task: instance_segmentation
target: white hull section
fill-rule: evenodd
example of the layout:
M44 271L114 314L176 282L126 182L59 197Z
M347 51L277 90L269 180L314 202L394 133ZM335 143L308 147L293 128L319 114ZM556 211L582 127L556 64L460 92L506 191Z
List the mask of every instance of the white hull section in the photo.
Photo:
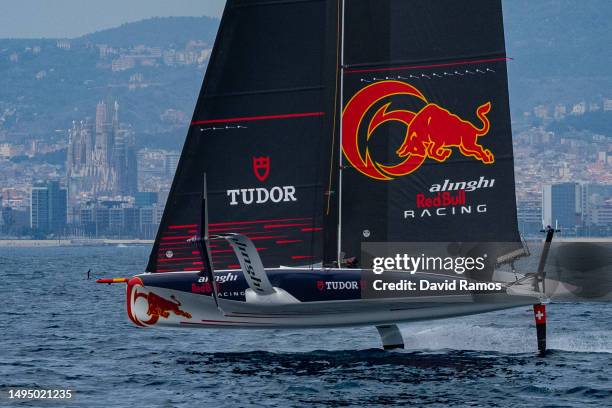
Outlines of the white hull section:
M532 296L510 296L505 293L498 293L482 295L423 296L386 299L366 299L300 302L287 293L280 293L278 297L282 302L272 302L250 301L248 293L244 302L220 298L218 308L212 296L155 286L146 286L143 282L147 275L140 275L132 279L128 285L127 294L127 307L128 315L133 322L140 326L203 328L211 327L273 329L285 328L289 329L373 325L381 325L446 318L481 313L524 305L530 305L538 301Z

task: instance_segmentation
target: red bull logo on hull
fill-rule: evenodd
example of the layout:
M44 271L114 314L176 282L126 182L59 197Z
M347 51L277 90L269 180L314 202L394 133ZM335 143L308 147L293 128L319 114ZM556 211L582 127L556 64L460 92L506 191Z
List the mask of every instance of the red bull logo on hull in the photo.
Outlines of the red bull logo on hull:
M151 291L146 292L142 290L144 287L142 280L138 277L134 277L128 282L127 293L127 310L129 318L138 326L148 326L156 324L160 318L168 319L171 314L189 319L193 316L181 308L182 304L174 295L170 295L170 299L165 298ZM147 319L139 318L134 308L139 299L146 301L146 311Z
M491 164L495 162L494 154L479 143L479 138L488 134L491 126L487 116L492 106L489 101L476 108L476 115L481 122L479 127L434 103L430 103L416 87L400 81L388 80L375 83L364 88L354 95L345 108L342 116L343 130L342 149L347 160L361 173L371 178L379 180L389 180L410 174L418 170L427 158L443 163L456 151L467 157L471 157L485 164ZM377 128L390 121L399 122L406 127L405 139L396 152L399 160L399 164L387 165L379 162L372 158L367 145ZM419 112L398 109L390 110L391 102L384 105L375 112L367 127L365 138L366 145L364 150L360 145L364 138L360 134L364 118L374 105L387 98L402 95L414 97L426 104Z

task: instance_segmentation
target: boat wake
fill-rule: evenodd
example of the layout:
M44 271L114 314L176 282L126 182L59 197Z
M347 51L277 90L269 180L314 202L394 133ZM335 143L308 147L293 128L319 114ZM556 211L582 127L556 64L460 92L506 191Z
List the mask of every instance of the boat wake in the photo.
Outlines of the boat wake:
M516 308L508 310L455 319L448 319L404 325L401 328L406 348L412 350L440 350L444 349L482 351L488 351L509 354L532 353L535 336L529 308ZM612 353L612 308L603 303L598 304L563 303L550 305L548 348L553 350L576 353ZM576 327L580 327L578 333Z
M433 327L421 328L415 332L413 327L403 327L402 331L406 348L410 350L441 350L445 349L456 350L487 351L510 354L523 353L533 353L533 345L535 338L532 327L527 326L523 328L474 325L467 325L450 321L446 321ZM562 351L582 353L612 353L612 334L608 331L601 330L583 331L579 337L575 332L566 332L562 329L558 330L552 329L549 339L548 349Z

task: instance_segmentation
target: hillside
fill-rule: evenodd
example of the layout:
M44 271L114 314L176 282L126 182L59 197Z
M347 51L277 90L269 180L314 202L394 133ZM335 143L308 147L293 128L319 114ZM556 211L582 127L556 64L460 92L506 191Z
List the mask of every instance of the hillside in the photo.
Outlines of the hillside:
M124 24L118 27L99 31L78 38L74 42L81 43L106 44L112 47L126 48L138 44L168 48L182 45L193 39L205 39L212 42L215 37L218 25L218 19L204 16L202 17L181 17L153 18L136 22Z
M73 121L95 116L95 104L102 99L116 99L121 103L121 119L135 128L139 146L178 148L184 139L187 122L191 116L206 67L208 52L214 41L219 21L209 17L171 17L148 19L89 34L69 41L69 49L60 47L56 40L0 40L0 138L19 140L25 134L35 138L50 138L65 137L63 133L54 131L68 128ZM610 52L612 0L590 0L582 2L575 0L503 0L508 55L514 59L509 64L511 106L515 120L522 120L522 113L540 104L574 103L612 97L612 56ZM115 69L114 65L137 54L135 66ZM162 117L168 110L181 112L182 119L169 122ZM201 55L197 61L186 62L177 56L191 53ZM138 61L154 50L158 53L145 64ZM589 124L571 124L582 128Z
M563 103L576 103L582 99L591 100L603 97L612 98L612 52L610 52L610 42L612 38L612 0L590 0L586 1L566 0L503 0L508 55L514 59L509 65L511 100L514 111L528 110L538 104L546 104L555 101Z
M139 146L177 148L181 145L202 81L208 59L219 21L208 17L171 17L150 19L94 33L75 39L64 41L70 46L62 48L59 40L0 40L0 136L10 141L18 141L26 134L33 138L52 139L65 138L65 133L54 131L67 129L73 122L95 117L96 104L102 100L118 100L121 107L121 121L134 126ZM184 119L169 122L162 117L167 110L180 112ZM123 60L132 60L133 66L114 66Z

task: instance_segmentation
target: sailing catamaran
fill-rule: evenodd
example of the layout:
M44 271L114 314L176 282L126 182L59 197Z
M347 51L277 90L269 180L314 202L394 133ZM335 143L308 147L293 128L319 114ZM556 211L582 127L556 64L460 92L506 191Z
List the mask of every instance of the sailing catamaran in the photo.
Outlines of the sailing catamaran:
M542 275L532 274L519 281L529 290L516 290L516 283L501 283L496 290L393 296L370 296L372 267L361 258L364 243L505 243L480 276L470 276L471 280L490 281L497 267L525 254L517 227L512 145L501 0L432 1L382 0L228 0L146 272L128 279L101 279L102 283L127 282L127 316L138 326L261 328L301 328L362 325L377 325L385 348L404 347L396 323L467 315L534 303L541 351L544 344L545 311L538 286ZM418 271L412 274L386 271L384 277L394 282L446 284L465 280L464 276Z

